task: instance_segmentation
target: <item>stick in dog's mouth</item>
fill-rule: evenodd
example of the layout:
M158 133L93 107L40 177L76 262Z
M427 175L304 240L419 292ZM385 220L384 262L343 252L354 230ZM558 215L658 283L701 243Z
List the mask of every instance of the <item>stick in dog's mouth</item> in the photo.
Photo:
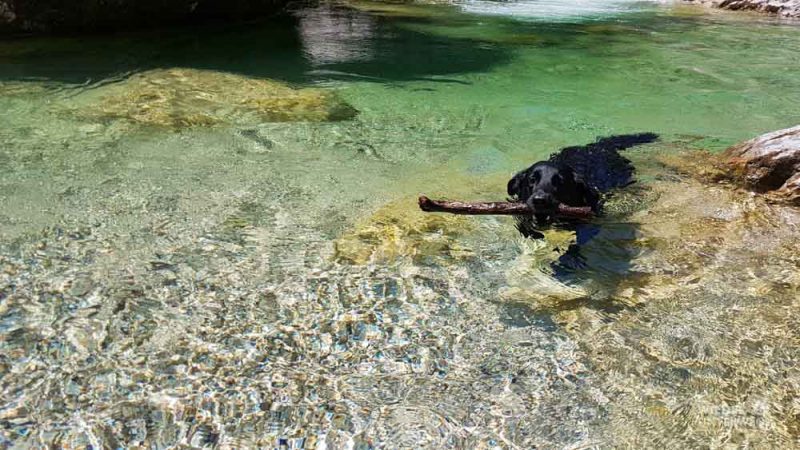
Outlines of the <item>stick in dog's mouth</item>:
M465 215L535 215L537 212L524 203L512 202L467 202L440 200L433 200L423 195L419 197L418 201L421 210L428 212L440 212ZM553 213L556 217L574 219L590 219L594 217L594 213L590 207L574 207L563 204L559 204L557 208Z

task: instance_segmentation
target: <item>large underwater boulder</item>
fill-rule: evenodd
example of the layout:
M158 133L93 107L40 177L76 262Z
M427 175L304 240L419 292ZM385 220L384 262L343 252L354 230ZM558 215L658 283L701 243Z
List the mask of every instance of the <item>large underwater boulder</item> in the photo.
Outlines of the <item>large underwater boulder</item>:
M414 198L404 198L385 205L335 241L335 257L340 262L356 265L363 265L377 261L386 263L407 258L415 262L435 261L440 265L445 265L455 260L463 260L472 256L472 251L461 244L459 239L475 230L475 223L465 216L425 213L420 210Z
M741 181L749 188L755 191L764 193L768 192L777 197L787 200L800 206L800 125L766 134L733 146L725 151L724 156L731 167L736 178Z
M248 20L258 16L275 12L287 4L288 0L0 0L0 32L81 32L126 29L136 29L176 23L195 23L216 20Z
M177 129L199 126L254 124L266 122L316 122L345 120L354 118L358 111L342 100L333 91L311 88L297 89L275 80L251 78L235 74L197 69L173 68L169 69L156 69L138 73L118 83L111 83L92 90L76 99L79 106L70 112L83 119L98 122L121 120L137 125Z

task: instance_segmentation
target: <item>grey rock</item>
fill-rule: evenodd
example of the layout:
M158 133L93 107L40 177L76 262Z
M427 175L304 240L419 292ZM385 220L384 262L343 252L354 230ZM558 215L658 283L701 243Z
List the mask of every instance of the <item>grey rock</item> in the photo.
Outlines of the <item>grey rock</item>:
M800 205L800 125L793 127L765 134L731 147L725 151L724 156L736 176L749 188L758 192L770 192L791 202Z
M800 18L800 0L683 0L683 2L703 5L722 9L735 10L756 11L778 15L783 17Z
M779 191L784 198L791 203L796 205L800 205L800 172L798 172L789 179L784 184Z

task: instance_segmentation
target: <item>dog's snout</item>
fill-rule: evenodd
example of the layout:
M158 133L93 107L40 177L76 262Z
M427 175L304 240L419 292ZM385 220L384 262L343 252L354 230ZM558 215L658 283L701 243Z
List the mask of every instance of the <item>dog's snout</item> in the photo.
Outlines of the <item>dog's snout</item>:
M546 195L533 195L531 199L533 204L538 205L542 205L547 204L548 200Z
M539 193L535 193L530 197L529 202L532 206L537 207L545 207L550 206L553 202L552 196L545 193L541 192Z

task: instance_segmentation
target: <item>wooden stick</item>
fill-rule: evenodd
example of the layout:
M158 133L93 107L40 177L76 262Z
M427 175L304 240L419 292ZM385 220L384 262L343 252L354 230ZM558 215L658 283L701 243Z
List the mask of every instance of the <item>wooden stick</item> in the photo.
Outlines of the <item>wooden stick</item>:
M535 210L531 209L527 204L519 202L466 202L439 200L432 200L425 196L420 196L418 200L420 208L424 211L429 212L441 212L466 215L530 215L535 214ZM582 219L589 219L595 215L590 207L574 207L563 204L559 204L554 215L565 218Z

